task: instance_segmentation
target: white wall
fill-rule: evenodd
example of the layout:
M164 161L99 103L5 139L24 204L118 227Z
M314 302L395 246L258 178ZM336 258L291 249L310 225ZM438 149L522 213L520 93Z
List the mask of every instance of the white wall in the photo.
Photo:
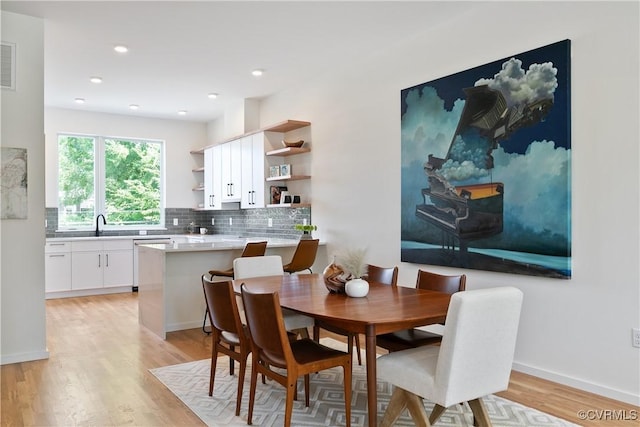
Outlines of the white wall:
M57 138L59 133L83 133L104 136L157 139L165 141L166 187L165 191L167 208L184 208L195 207L202 202L202 192L193 192L192 188L203 179L202 173L192 173L192 168L203 165L203 156L190 155L190 150L199 149L207 145L207 125L203 123L175 120L144 118L121 115L97 113L53 108L46 108L45 113L46 157L46 207L57 207Z
M28 208L27 219L0 220L1 251L0 308L0 364L47 358L44 295L44 256L43 252L45 239L44 221L45 217L44 200L44 142L43 119L44 80L43 75L44 53L43 21L40 19L2 12L1 23L3 41L16 43L16 91L2 89L1 112L1 147L26 148L28 181L27 198Z
M640 327L639 252L639 154L638 143L639 3L587 2L471 2L466 14L454 17L435 28L425 28L422 34L389 51L358 54L362 61L348 64L330 64L336 72L322 81L314 81L263 101L260 113L262 125L286 119L310 120L313 138L312 215L320 236L329 240L328 254L350 245L368 246L370 261L382 265L400 265L400 283L413 284L418 266L400 262L400 90L510 55L571 38L572 59L573 277L570 281L467 270L469 289L513 285L525 291L525 298L516 356L516 369L634 404L640 404L640 349L631 347L631 327ZM450 273L454 270L432 266L431 270Z

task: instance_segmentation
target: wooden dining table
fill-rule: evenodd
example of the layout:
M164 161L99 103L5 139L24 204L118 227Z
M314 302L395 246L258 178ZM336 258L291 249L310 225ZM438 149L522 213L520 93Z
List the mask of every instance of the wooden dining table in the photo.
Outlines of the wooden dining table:
M243 282L249 291L270 293L278 292L281 306L311 317L322 322L342 329L346 331L365 335L368 412L368 426L377 426L376 348L376 335L437 323L444 323L451 295L443 293L400 286L390 286L372 282L367 297L353 298L342 294L330 293L326 287L322 275L316 274L295 274L290 275L239 279L233 281L235 292L240 294Z

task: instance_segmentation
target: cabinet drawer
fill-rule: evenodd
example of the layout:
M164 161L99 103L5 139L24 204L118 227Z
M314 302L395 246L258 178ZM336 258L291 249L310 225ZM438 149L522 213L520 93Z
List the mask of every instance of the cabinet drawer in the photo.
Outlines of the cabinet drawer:
M71 242L47 242L45 245L45 253L67 253L71 251Z
M107 240L103 241L103 248L105 251L116 250L133 250L133 241L130 239L122 239L120 240Z
M72 249L74 252L81 251L101 251L103 242L98 240L89 240L85 241L72 241Z

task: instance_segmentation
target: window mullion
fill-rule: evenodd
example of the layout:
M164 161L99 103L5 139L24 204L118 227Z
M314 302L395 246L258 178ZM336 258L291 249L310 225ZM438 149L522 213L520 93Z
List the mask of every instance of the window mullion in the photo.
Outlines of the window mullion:
M103 137L98 137L96 142L95 163L95 203L96 215L103 214L106 216L107 212L106 213L105 178L105 142Z

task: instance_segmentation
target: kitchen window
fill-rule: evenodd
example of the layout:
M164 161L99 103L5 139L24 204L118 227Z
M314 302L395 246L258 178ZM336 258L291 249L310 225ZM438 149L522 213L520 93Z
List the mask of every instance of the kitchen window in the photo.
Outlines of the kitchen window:
M94 229L97 214L104 214L107 221L107 228L150 228L164 226L164 197L163 184L164 180L163 141L82 135L60 134L58 138L58 224L60 229Z

